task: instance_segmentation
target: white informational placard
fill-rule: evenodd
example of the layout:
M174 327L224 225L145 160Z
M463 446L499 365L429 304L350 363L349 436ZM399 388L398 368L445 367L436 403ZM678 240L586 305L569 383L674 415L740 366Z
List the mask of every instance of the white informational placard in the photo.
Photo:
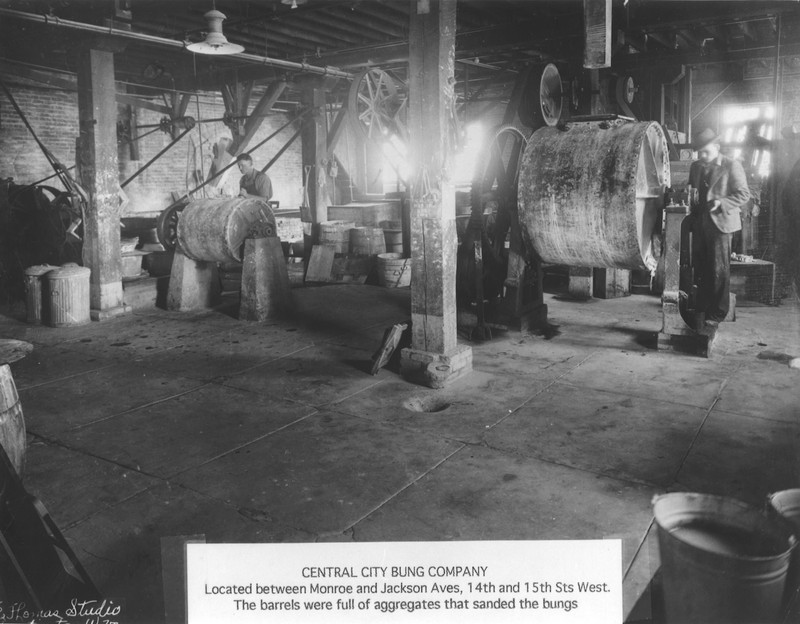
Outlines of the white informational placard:
M510 623L565 624L622 624L622 583L621 540L340 543L310 544L187 544L187 595L189 624L250 623L325 624L453 622L460 624Z

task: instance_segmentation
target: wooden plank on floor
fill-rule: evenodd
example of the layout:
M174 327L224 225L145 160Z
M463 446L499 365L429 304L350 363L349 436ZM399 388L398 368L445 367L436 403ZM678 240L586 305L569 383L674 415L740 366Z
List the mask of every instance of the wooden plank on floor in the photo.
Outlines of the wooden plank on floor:
M335 252L335 248L331 246L321 245L315 245L312 250L306 277L306 282L330 282Z

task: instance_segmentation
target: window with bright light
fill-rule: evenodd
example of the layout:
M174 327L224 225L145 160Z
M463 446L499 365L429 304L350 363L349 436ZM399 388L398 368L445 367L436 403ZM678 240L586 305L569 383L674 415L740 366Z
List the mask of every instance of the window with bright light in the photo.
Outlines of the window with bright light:
M752 174L765 178L769 175L772 158L770 142L774 135L774 124L775 110L772 104L732 105L723 109L721 119L722 124L721 133L723 148L727 148L731 156L741 160L744 167Z
M475 122L466 126L462 150L455 156L453 169L453 181L456 187L463 186L468 186L472 181L475 174L475 170L479 160L483 146L485 133L483 125L479 122Z

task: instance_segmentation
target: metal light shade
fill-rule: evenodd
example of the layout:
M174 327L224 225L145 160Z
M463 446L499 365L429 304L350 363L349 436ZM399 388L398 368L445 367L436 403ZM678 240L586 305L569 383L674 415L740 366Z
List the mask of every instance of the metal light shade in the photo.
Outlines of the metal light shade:
M187 45L187 49L196 53L212 55L221 55L236 54L244 51L244 47L240 45L229 42L222 32L222 21L227 18L224 14L216 10L213 10L206 13L204 16L208 22L208 32L204 41Z

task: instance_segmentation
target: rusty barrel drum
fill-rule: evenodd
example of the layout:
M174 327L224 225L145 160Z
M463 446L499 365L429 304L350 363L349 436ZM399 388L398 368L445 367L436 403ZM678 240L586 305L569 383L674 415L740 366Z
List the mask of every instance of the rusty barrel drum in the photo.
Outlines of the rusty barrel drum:
M254 227L271 227L271 232L275 233L275 218L266 200L241 197L229 198L201 199L192 201L181 213L177 225L177 243L182 253L192 260L214 262L242 262L244 241Z
M610 120L568 122L560 127L544 127L534 132L527 144L520 166L518 194L519 218L527 239L543 262L573 266L654 270L657 260L653 248L653 241L659 230L665 189L669 184L670 173L666 139L658 123Z

